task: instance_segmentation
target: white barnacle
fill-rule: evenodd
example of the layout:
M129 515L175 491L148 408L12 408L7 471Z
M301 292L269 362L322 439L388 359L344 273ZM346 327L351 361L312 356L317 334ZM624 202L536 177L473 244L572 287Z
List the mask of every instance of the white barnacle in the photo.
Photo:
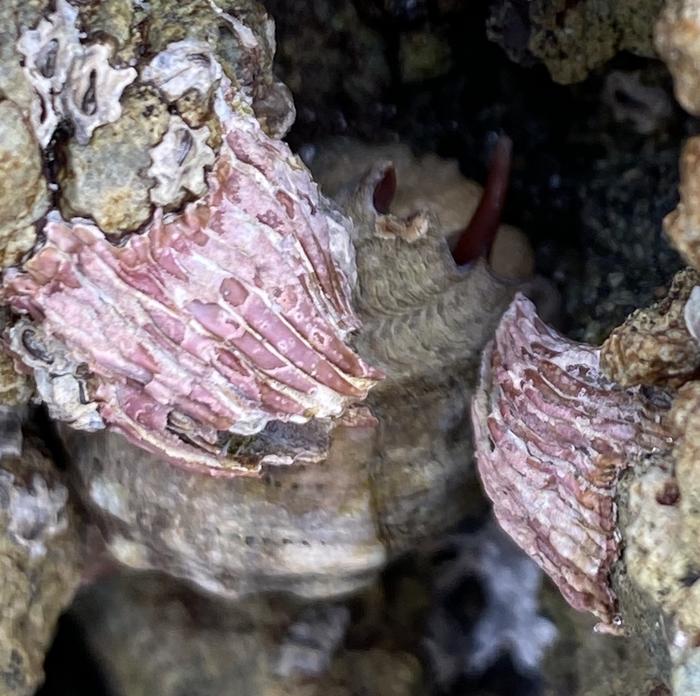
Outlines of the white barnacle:
M211 54L211 50L206 42L189 39L170 43L166 49L155 56L149 65L145 67L142 73L143 81L152 83L172 102L177 100L190 90L194 89L204 96L208 95L219 81L222 75L221 67Z
M188 191L198 197L206 192L205 168L210 167L215 162L215 153L207 143L209 128L205 126L197 129L192 129L179 116L171 115L168 130L159 144L152 148L150 153L153 164L148 171L148 175L156 179L157 184L150 192L151 201L160 207L180 204Z
M86 46L81 43L81 35L76 26L78 10L65 0L58 0L55 12L40 21L36 28L24 32L18 40L17 47L24 57L24 71L35 90L36 98L32 106L31 121L38 140L43 148L47 145L62 118L70 118L75 128L75 138L82 144L86 144L95 128L118 119L121 114L120 98L125 87L136 79L137 74L135 68L113 68L108 61L113 51L110 46L98 43Z
M113 49L109 46L97 43L89 46L74 58L69 72L67 84L61 94L63 111L71 120L75 128L75 136L77 141L82 144L89 142L92 132L99 126L116 121L121 114L120 98L125 88L136 79L137 74L135 68L113 68L108 61Z
M24 57L24 71L35 90L36 98L32 106L31 121L38 140L43 147L47 145L61 117L60 107L55 104L54 95L60 93L66 80L70 66L75 56L81 49L78 33L75 23L78 13L76 9L65 0L58 0L55 12L47 18L41 20L35 29L25 31L20 37L17 43L18 50Z
M74 427L92 431L103 428L104 424L98 412L96 403L87 397L85 385L80 376L80 365L69 353L63 344L55 338L51 338L38 327L34 326L25 319L20 319L8 332L10 348L15 355L20 356L23 362L32 368L38 394L47 405L52 417L70 422Z

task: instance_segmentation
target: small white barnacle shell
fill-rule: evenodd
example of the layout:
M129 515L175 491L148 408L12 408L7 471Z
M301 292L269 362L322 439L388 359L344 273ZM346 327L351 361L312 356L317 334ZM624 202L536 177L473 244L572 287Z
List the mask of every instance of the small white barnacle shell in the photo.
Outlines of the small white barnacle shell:
M212 57L209 45L205 42L192 39L186 39L169 44L166 49L155 56L149 65L145 67L142 73L142 80L153 84L160 89L169 101L174 102L193 88L205 97L221 79L222 71L220 64Z
M78 10L65 0L58 0L55 12L40 21L36 28L24 32L18 40L17 47L24 57L24 71L35 90L36 98L32 106L31 121L38 140L43 148L47 145L61 118L69 118L74 125L76 138L80 144L86 144L95 128L117 120L121 114L120 98L125 87L136 79L137 73L134 68L114 68L108 63L113 49L108 45L96 43L84 47L76 23Z
M32 106L31 121L38 140L43 147L47 145L61 117L60 108L54 102L54 95L61 92L75 55L81 50L78 31L75 22L78 14L77 9L65 0L58 0L55 12L40 21L36 28L23 32L17 43L17 48L24 57L24 70L35 91L36 98Z
M106 44L95 43L85 48L73 61L69 71L68 84L61 94L64 114L69 117L75 128L75 136L77 141L82 144L89 142L92 132L99 126L116 121L121 115L120 98L125 88L137 78L137 71L133 68L115 68L110 65L109 58L113 49Z
M201 197L206 191L205 168L212 166L215 160L214 152L207 142L210 132L207 126L192 130L179 116L171 115L169 127L160 143L151 149L152 165L148 171L148 175L156 179L157 185L149 192L152 202L162 207L180 204L187 192Z
M96 403L89 399L80 363L74 359L62 343L46 334L41 328L32 324L26 319L21 319L8 331L9 345L15 356L20 356L23 363L32 369L38 395L46 403L51 417L68 422L74 427L90 431L99 430L105 426L98 412Z

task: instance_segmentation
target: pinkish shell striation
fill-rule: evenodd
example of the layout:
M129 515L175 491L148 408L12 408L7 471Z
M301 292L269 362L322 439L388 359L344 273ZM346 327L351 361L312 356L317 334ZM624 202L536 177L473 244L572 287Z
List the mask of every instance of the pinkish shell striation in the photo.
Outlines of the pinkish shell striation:
M610 584L610 572L620 553L620 536L616 528L615 490L621 474L635 459L669 447L669 437L661 422L670 402L665 391L637 387L622 388L602 374L599 348L573 342L554 332L539 319L531 302L519 294L504 316L483 357L480 386L475 399L472 414L478 470L488 496L493 502L495 515L502 527L551 577L569 603L578 610L589 610L601 620L598 629L617 633L621 620L617 613L617 601Z
M225 143L208 179L208 194L176 216L156 215L143 234L132 236L123 246L113 246L97 226L84 221L67 222L54 215L45 226L46 245L20 269L5 273L4 297L16 311L28 313L47 337L63 342L75 362L86 365L89 399L94 400L105 423L141 446L185 467L211 467L213 472L243 473L250 468L226 455L228 439L221 432L252 436L272 420L304 423L310 419L340 415L351 403L363 399L380 374L367 366L345 342L348 333L359 325L350 303L355 273L348 221L329 207L305 168L284 144L268 137L242 104L239 112L227 110L220 99L218 110L224 117Z

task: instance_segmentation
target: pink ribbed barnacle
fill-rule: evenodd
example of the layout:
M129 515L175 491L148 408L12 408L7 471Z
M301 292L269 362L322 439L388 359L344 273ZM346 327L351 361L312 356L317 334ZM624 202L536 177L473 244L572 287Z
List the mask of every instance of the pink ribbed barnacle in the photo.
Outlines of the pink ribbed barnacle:
M238 473L248 471L241 462L226 458L226 433L252 436L273 420L302 423L311 419L338 416L354 401L362 400L380 374L365 364L346 342L347 334L359 325L350 302L356 276L348 222L320 195L309 173L284 144L266 136L253 116L229 110L219 103L226 138L208 179L208 191L198 202L189 204L181 214L163 217L159 211L143 233L131 237L121 246L114 246L97 226L86 221L67 222L53 213L44 229L46 245L19 269L6 272L3 297L16 309L40 322L43 334L64 344L75 364L86 366L88 390L106 424L141 446L184 466Z
M620 534L616 529L616 486L622 472L642 456L668 447L668 437L661 420L670 403L665 392L639 388L623 388L608 379L600 369L600 348L575 343L557 334L539 319L531 302L519 294L503 317L494 339L484 352L479 388L472 409L478 470L485 490L492 501L496 518L513 539L545 570L574 609L590 611L601 620L598 629L617 632L621 623L617 610L617 601L610 583L610 572L619 555Z

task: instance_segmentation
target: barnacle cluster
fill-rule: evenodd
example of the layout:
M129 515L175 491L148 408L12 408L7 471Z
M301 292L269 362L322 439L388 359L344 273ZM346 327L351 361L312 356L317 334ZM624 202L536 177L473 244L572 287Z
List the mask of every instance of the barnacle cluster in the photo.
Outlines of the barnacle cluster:
M304 422L311 417L339 415L349 399L362 399L375 376L342 341L346 333L357 324L349 304L353 258L343 219L325 214L325 207L307 173L284 147L264 134L254 117L232 111L222 118L225 142L210 178L207 196L188 206L182 214L166 220L158 216L144 233L115 248L95 225L52 219L44 229L48 243L19 271L6 272L5 299L18 310L28 312L90 372L88 399L97 400L103 419L136 442L187 465L200 460L219 467L219 430L247 434L259 432L270 419Z
M486 493L493 499L495 515L503 527L552 578L572 606L591 611L603 621L603 628L640 636L657 658L657 666L676 694L700 694L700 598L698 586L700 516L697 468L699 458L700 414L700 304L700 175L699 138L691 137L684 146L680 163L680 203L664 220L665 233L690 267L677 273L665 298L633 313L598 347L572 343L543 325L525 300L517 298L504 316L491 346L485 351L480 386L473 413L478 466ZM679 101L692 113L697 113L698 50L697 25L700 7L696 1L669 1L656 26L656 45L672 72Z
M295 116L288 92L271 74L274 40L270 21L256 3L243 1L228 11L209 1L108 4L59 2L18 23L12 64L31 98L12 93L0 104L12 117L13 151L29 155L21 176L33 186L21 211L14 206L2 284L5 399L42 401L59 428L58 438L69 459L70 484L110 558L132 568L159 570L228 599L270 589L312 598L330 598L367 586L390 559L450 526L464 514L472 475L468 413L480 352L515 291L532 289L533 255L525 235L499 223L510 163L509 141L502 140L484 191L464 179L454 164L428 155L420 161L402 147L370 151L365 163L343 173L335 202L322 194L308 169L281 139ZM24 227L31 231L29 242L12 249Z
M387 561L442 531L463 516L472 484L470 410L483 350L516 292L538 295L533 252L523 232L500 223L511 158L509 139L498 139L484 190L461 176L455 163L393 145L362 152L357 142L322 143L311 166L326 192L281 139L295 117L288 91L271 74L274 39L270 20L256 3L242 0L224 10L217 2L81 3L60 0L16 24L13 64L27 94L11 92L0 103L11 152L27 161L14 176L27 195L11 208L0 195L0 220L12 233L0 238L3 253L2 402L40 400L58 426L57 440L67 453L69 477L7 478L11 503L24 506L5 530L40 572L59 552L66 563L51 610L58 612L76 588L82 557L95 557L85 538L75 541L69 487L105 556L133 569L157 570L227 600L269 590L325 600L368 586ZM642 458L667 448L667 392L621 387L602 369L674 336L661 361L646 361L672 386L689 374L674 364L695 358L691 307L679 294L665 314L641 319L643 341L616 340L606 352L574 345L546 330L520 295L486 354L475 412L479 465L487 490L499 499L496 514L578 607L594 610L607 630L619 630L618 601L609 580L621 553L615 497L630 456ZM342 610L289 625L289 636L320 625L337 647L347 620ZM44 471L15 429L5 454L23 453L30 470ZM528 507L544 489L547 503L533 516ZM292 673L286 652L276 663L281 673ZM34 662L47 641L42 632L33 649Z

